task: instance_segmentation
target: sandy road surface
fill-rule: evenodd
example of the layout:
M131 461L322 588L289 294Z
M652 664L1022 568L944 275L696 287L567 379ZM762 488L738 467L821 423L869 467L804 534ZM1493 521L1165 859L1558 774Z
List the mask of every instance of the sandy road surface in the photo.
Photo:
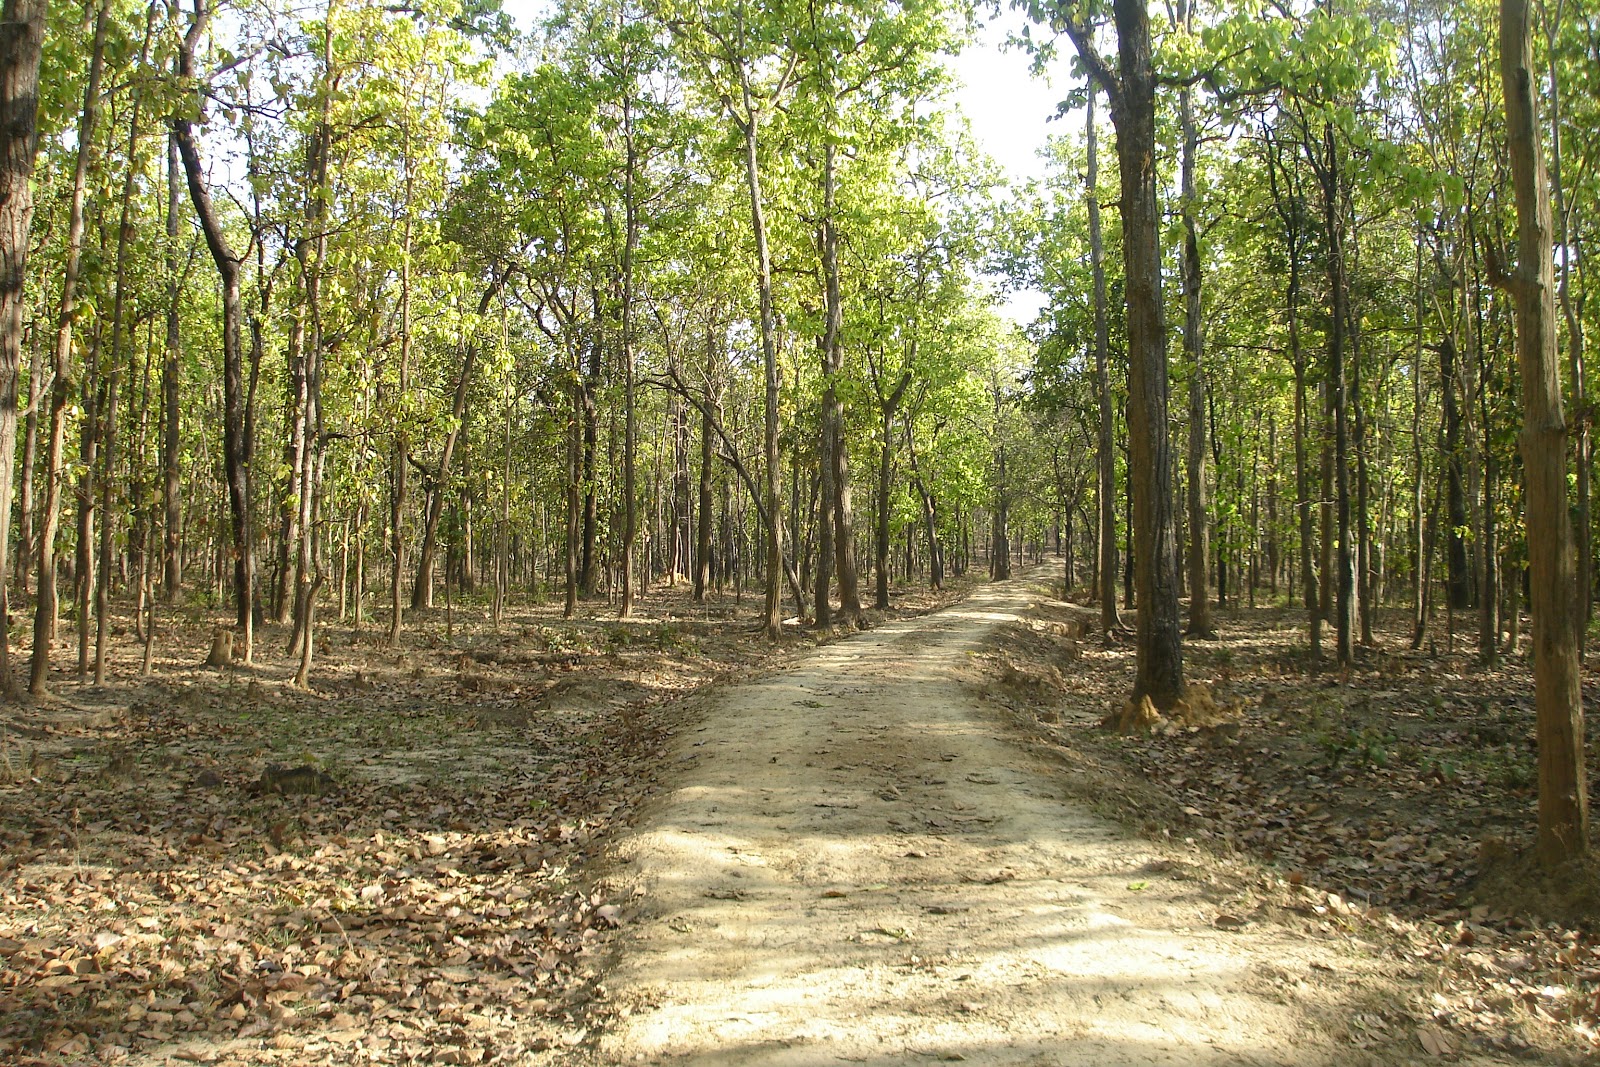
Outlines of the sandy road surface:
M1223 905L1180 854L1134 838L1062 796L1049 764L1006 738L1003 724L979 704L957 672L991 627L1025 607L1027 586L1016 582L990 587L951 609L827 645L795 669L720 693L702 726L684 735L682 783L620 848L619 876L637 885L642 912L626 928L609 988L626 1013L599 1044L599 1062L756 1065L972 1063L1062 1065L1359 1063L1344 1038L1312 1027L1297 1004L1350 972L1340 941L1317 940L1259 921L1234 931L1215 928Z

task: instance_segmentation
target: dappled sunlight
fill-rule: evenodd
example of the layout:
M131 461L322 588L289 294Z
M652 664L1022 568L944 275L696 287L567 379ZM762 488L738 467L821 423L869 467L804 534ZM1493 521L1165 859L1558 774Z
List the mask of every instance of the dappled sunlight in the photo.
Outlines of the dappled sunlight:
M695 770L622 852L642 905L612 989L629 1009L602 1049L618 1062L682 1059L698 1064L900 1063L949 1057L988 1063L1315 1063L1326 1051L1307 1044L1305 1022L1286 997L1247 995L1279 966L1308 967L1331 950L1263 927L1242 940L1225 896L1183 852L1136 840L1063 798L1047 767L1000 737L1004 727L978 710L959 676L959 662L994 624L1015 619L1020 588L1002 586L969 608L883 628L825 648L804 667L728 692L688 742Z

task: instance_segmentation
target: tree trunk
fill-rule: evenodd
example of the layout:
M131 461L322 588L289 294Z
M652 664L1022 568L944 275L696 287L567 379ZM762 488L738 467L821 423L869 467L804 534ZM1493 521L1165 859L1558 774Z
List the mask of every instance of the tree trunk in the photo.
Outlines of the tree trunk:
M1098 537L1099 559L1097 572L1102 634L1109 635L1122 627L1117 596L1118 553L1116 530L1116 504L1114 420L1109 381L1109 330L1103 236L1098 189L1098 141L1095 114L1096 87L1092 81L1088 87L1086 197L1088 212L1093 298L1095 389L1098 413L1097 482Z
M1328 245L1327 258L1330 310L1327 363L1328 407L1332 423L1335 566L1334 581L1336 656L1341 667L1353 663L1356 630L1355 555L1352 549L1349 407L1345 368L1349 318L1346 242L1347 234L1343 216L1343 176L1335 132L1332 123L1325 123L1314 167L1321 186L1325 238Z
M81 265L87 176L99 106L105 42L109 20L109 0L101 0L96 16L90 66L77 138L78 142L70 204L61 294L56 323L50 429L46 460L46 489L38 553L38 574L29 689L35 696L48 693L51 650L57 612L56 546L64 478L65 421L72 390L71 373L72 338L77 309L77 290Z
M1189 373L1188 388L1188 520L1189 636L1209 639L1217 636L1208 595L1209 521L1207 512L1206 387L1203 362L1202 283L1195 210L1195 171L1198 137L1193 111L1192 89L1186 85L1178 94L1182 138L1181 177L1181 209L1184 245L1180 268L1185 308L1183 345ZM1177 19L1186 26L1193 25L1188 0L1180 0ZM1223 595L1222 562L1219 555L1219 598Z
M1447 324L1439 348L1441 395L1445 459L1447 476L1447 579L1449 607L1454 611L1470 607L1472 599L1470 566L1466 538L1469 525L1467 495L1461 457L1461 420L1457 391L1457 365L1458 353L1453 324Z
M713 421L719 400L717 393L716 347L712 327L708 324L706 332L705 363L705 378L707 390L706 404L701 413L699 452L700 464L698 483L696 546L692 597L695 603L704 602L712 576L713 538L713 464L715 449Z
M413 237L412 210L414 183L410 154L409 126L404 135L404 192L399 305L400 323L397 412L391 459L391 489L389 533L391 553L390 594L390 618L386 643L392 648L399 642L403 619L401 582L405 567L404 521L408 490L409 435L404 411L410 387L410 373L413 341L411 253ZM431 604L431 572L425 576L419 574L419 582L426 580Z
M990 550L990 578L995 581L1008 580L1011 576L1009 510L1010 500L1010 488L1008 484L1007 449L1001 425L1003 410L1002 393L998 381L994 385L994 434L996 442L996 481ZM907 570L909 578L910 564L910 553L908 540Z
M37 111L39 76L46 11L46 0L6 0L0 11L0 621L7 623L0 626L0 697L15 697L16 684L10 663L9 624L11 489L13 483L26 269L34 202L31 185L37 146Z
M1581 618L1575 587L1577 576L1573 536L1568 516L1566 428L1555 334L1555 297L1551 213L1538 121L1527 0L1500 0L1500 61L1518 224L1518 263L1508 282L1516 305L1518 355L1523 385L1524 418L1521 445L1525 475L1540 789L1538 855L1548 867L1582 855L1588 850L1588 806L1580 668Z
M122 191L116 244L110 368L103 414L102 472L100 478L100 503L101 521L98 551L99 565L95 611L96 625L94 670L96 686L106 685L110 622L109 618L115 526L116 477L119 415L118 405L123 357L124 318L126 305L129 243L132 236L131 214L136 188L135 179L138 169L135 165L139 142L142 98L135 95L128 124L127 165ZM151 34L147 28L140 55L141 66L147 57ZM136 613L136 628L141 622Z
M294 248L301 274L306 306L301 320L307 326L303 340L302 386L299 398L299 425L294 434L299 443L294 481L299 489L293 526L296 533L293 634L290 648L299 653L294 686L308 691L315 644L316 599L324 580L319 548L318 526L323 448L321 392L324 343L321 296L327 249L326 200L333 135L331 116L333 84L333 0L328 0L323 19L321 50L321 77L317 92L319 107L318 119L307 140L303 213L304 229Z
M782 552L781 473L779 463L779 421L780 381L777 354L777 328L774 308L770 258L758 159L759 112L755 108L747 83L743 88L744 119L739 120L744 141L746 178L756 253L756 267L765 390L764 411L764 439L766 523L763 628L769 638L775 639L781 634L782 620L781 586Z
M255 554L249 463L249 404L244 380L241 340L242 314L240 292L241 259L228 242L221 219L212 201L190 117L182 114L172 120L191 198L222 286L222 327L224 406L223 456L228 489L233 541L234 582L238 624L241 630L244 662L249 665L253 660ZM210 18L206 0L195 0L195 13L178 53L179 81L190 82L195 78L194 52Z
M622 261L621 324L624 400L623 515L621 619L631 618L635 597L634 576L638 534L637 495L637 460L636 363L634 328L634 264L640 233L636 188L639 158L633 123L631 100L624 100L622 107L622 126L625 148L624 189L625 235Z
M598 486L599 420L596 396L603 367L603 312L599 286L592 286L593 327L586 371L580 375L581 414L582 418L581 481L582 502L580 595L584 598L593 597L599 588L600 553L598 549Z
M1549 176L1559 269L1557 296L1565 324L1573 406L1579 411L1587 411L1585 340L1582 318L1571 293L1570 280L1574 261L1582 262L1582 231L1571 226L1563 178L1562 100L1556 43L1558 17L1546 17L1548 75L1547 92L1551 113L1549 124L1551 155ZM1575 512L1579 604L1582 615L1580 634L1585 633L1594 609L1594 562L1591 524L1592 464L1591 421L1588 417L1576 419L1574 438L1577 498ZM1583 657L1583 642L1580 636L1579 656Z
M167 288L165 314L165 346L161 377L162 405L161 467L163 522L162 545L162 598L168 605L175 602L182 583L181 413L180 404L181 360L180 307L182 288L178 242L182 187L181 162L175 134L169 134L167 163L166 254Z
M1167 432L1168 386L1159 242L1160 219L1155 161L1155 74L1152 67L1148 9L1143 0L1114 0L1113 11L1118 40L1118 73L1113 74L1095 50L1086 30L1072 28L1075 45L1111 94L1120 173L1126 286L1129 409L1129 467L1132 501L1137 622L1135 702L1147 697L1159 708L1168 708L1180 698L1184 690L1174 520L1171 448Z
M438 527L442 512L444 498L450 484L454 455L470 413L468 402L480 347L475 340L468 340L463 349L463 355L452 396L451 422L442 447L439 460L427 487L423 534L410 600L411 610L416 611L430 606ZM490 283L481 296L477 308L477 315L481 320L501 290L507 276L506 272L492 273Z

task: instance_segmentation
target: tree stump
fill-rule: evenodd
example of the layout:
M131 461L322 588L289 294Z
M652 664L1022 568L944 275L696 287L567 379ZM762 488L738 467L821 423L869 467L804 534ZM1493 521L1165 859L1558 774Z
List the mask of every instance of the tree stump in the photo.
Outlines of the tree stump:
M231 666L234 658L234 635L233 630L219 627L214 632L210 651L204 665L208 667L222 668Z

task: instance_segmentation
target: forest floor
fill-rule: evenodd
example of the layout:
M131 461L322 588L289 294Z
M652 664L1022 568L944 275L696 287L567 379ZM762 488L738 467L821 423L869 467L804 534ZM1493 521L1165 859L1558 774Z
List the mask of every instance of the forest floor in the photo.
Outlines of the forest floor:
M0 707L0 1063L614 1062L679 1057L694 1063L924 1062L1058 1063L1579 1062L1593 1053L1600 984L1593 897L1539 895L1517 856L1532 823L1527 669L1484 674L1461 657L1376 656L1371 670L1335 677L1294 653L1296 616L1268 611L1222 614L1223 641L1186 646L1191 674L1217 697L1202 725L1161 725L1152 737L1118 738L1094 725L1129 689L1132 648L1083 638L1085 612L1020 581L979 591L959 608L922 616L955 598L905 595L864 634L826 643L801 633L774 647L751 638L754 602L691 606L680 588L646 599L639 620L619 624L601 603L571 624L547 608L517 609L495 633L477 609L426 613L391 650L375 628L328 627L311 695L294 690L273 628L254 670L200 668L211 627L198 611L163 623L154 677L141 680L131 651L104 691L60 675L56 699Z

